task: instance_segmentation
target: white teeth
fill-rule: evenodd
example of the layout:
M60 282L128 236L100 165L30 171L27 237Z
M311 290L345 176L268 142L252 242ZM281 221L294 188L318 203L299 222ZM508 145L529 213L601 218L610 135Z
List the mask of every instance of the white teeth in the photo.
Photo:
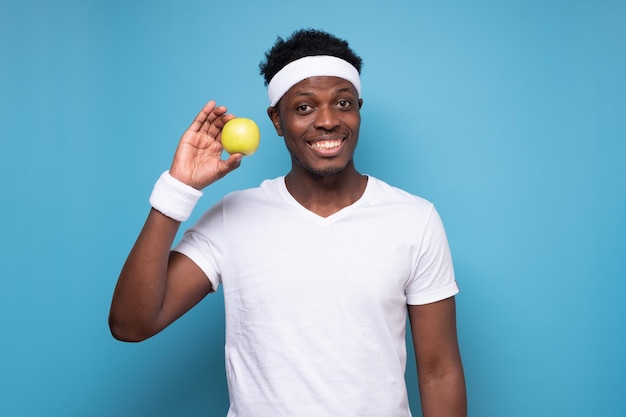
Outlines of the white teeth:
M311 143L311 146L316 149L325 150L331 149L340 146L341 142L342 141L338 139L336 140L316 141Z

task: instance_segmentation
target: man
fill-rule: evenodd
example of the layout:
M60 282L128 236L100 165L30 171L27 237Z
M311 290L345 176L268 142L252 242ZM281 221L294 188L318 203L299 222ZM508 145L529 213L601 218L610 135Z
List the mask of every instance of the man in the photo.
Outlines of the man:
M279 38L260 66L271 98L268 113L278 135L283 137L293 163L287 176L264 181L258 188L231 193L204 214L171 251L180 223L188 218L201 190L241 165L241 153L221 160L220 130L231 117L225 108L209 101L181 138L170 169L159 178L150 199L153 207L121 273L114 293L109 322L113 335L120 340L139 341L157 334L222 284L226 311L226 366L231 404L227 417L348 417L410 417L404 374L406 362L405 324L408 311L416 356L422 408L424 417L466 416L465 384L457 340L454 296L458 291L444 229L432 204L356 171L353 157L360 129L361 88L359 79L361 60L344 41L322 31L300 30L286 40Z

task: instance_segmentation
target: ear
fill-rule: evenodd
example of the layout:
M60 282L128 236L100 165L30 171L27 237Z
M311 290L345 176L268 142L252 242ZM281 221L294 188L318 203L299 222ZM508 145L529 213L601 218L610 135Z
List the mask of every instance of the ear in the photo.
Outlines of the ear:
M359 99L358 101L359 105L359 109L361 109L363 104L363 99Z
M275 107L268 107L267 112L268 115L273 124L278 135L282 137L283 135L281 122L277 106Z

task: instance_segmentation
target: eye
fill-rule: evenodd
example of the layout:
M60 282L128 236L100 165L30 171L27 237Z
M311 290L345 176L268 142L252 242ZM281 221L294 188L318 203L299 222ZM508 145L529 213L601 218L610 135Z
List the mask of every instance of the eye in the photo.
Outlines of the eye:
M342 109L347 109L351 108L352 104L353 103L349 100L340 100L337 102L337 106Z
M305 114L311 112L313 108L311 105L307 104L300 104L295 107L296 112L300 114Z

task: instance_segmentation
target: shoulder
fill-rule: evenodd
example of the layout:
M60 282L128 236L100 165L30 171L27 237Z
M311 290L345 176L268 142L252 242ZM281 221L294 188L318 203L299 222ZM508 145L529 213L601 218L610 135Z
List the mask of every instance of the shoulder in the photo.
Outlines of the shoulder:
M402 189L389 184L382 180L369 176L368 185L371 189L371 200L373 204L378 205L391 206L397 208L401 208L412 211L416 210L424 213L432 211L434 207L433 203L422 197L408 192Z
M264 201L271 199L275 199L279 197L284 183L283 177L278 177L276 178L264 180L259 186L231 192L225 195L222 199L223 204L228 205L233 204L237 204L243 201L248 202L257 200Z
M266 218L271 215L278 215L286 210L289 206L283 177L264 180L259 186L230 192L223 197L217 205L219 211L224 219L234 220L238 222L245 221L257 221L261 218Z
M259 216L266 215L272 208L281 205L276 202L282 198L280 186L281 182L281 178L264 180L259 186L240 190L232 191L226 194L204 212L192 229L197 230L210 230L223 229L228 222L233 222L237 223L258 221Z

